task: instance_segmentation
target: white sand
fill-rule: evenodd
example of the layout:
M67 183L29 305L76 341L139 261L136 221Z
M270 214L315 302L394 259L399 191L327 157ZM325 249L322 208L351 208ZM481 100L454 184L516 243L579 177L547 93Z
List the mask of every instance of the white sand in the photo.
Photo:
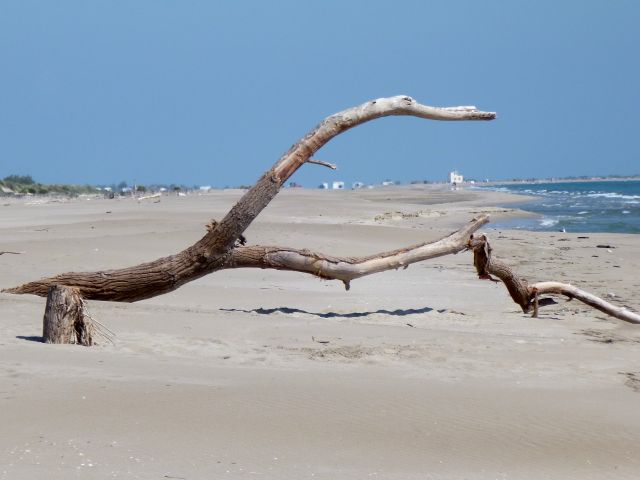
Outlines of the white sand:
M139 478L143 479L266 478L272 479L335 478L461 479L639 478L640 462L640 328L608 318L574 301L544 308L538 320L523 315L500 284L477 280L469 252L355 280L347 293L340 282L325 282L303 274L262 270L223 271L195 281L170 294L134 304L90 302L91 314L117 334L115 343L88 348L38 343L45 299L0 293L0 479ZM90 200L33 204L0 200L0 249L26 252L0 256L0 289L64 271L123 267L173 253L199 239L209 218L220 218L241 194L229 191L194 197L162 197L162 201ZM285 190L247 231L248 242L308 247L332 254L363 255L439 237L466 222L475 212L490 211L498 217L515 213L491 206L511 198L501 194L444 191L419 187L355 192ZM640 310L640 243L637 235L574 234L495 231L487 227L497 255L532 280L568 281L599 295L615 294L613 302ZM616 246L610 252L595 245L604 243Z

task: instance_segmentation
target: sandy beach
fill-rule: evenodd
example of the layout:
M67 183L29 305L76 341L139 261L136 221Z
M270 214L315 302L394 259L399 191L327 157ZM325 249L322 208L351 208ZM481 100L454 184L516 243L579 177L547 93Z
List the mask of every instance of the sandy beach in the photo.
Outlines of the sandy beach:
M47 345L40 342L45 298L0 293L0 479L138 478L147 479L263 478L268 479L542 479L636 479L640 470L640 327L615 320L572 300L544 308L539 319L524 315L500 284L478 279L468 251L356 280L348 293L338 281L324 281L299 273L252 269L224 270L191 283L170 294L132 304L89 301L90 314L116 334L114 342L90 347ZM210 218L220 219L243 192L228 190L202 195L148 199L0 200L0 250L24 253L0 255L0 289L66 271L120 268L174 253L200 239ZM504 206L517 198L508 194L417 186L356 191L284 190L245 232L250 244L285 245L339 255L364 255L440 238L480 213L489 213L493 221L524 214ZM494 254L532 281L557 280L569 283L640 312L640 243L638 235L555 233L495 230L491 223L482 230L491 238Z

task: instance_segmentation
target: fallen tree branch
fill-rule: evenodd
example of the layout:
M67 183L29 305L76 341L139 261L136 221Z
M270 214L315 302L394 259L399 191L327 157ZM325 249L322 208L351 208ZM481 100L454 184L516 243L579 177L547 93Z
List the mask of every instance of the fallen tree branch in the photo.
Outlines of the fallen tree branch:
M360 105L329 116L288 150L273 167L262 176L255 185L236 204L212 232L201 240L206 257L223 254L230 250L241 234L274 197L286 180L311 158L319 149L336 136L354 127L375 119L390 116L412 116L426 119L446 121L475 120L493 120L497 115L493 112L482 112L471 106L439 108L420 104L407 95L373 100Z
M149 298L172 291L187 283L224 267L245 230L276 195L288 178L303 165L324 145L334 137L356 126L375 119L388 116L412 116L426 119L450 121L467 120L493 120L496 113L479 111L472 107L459 107L441 108L422 105L406 95L374 100L329 116L290 148L231 209L226 216L195 244L176 254L127 268L92 272L70 272L5 290L9 293L31 293L44 296L42 285L58 284L77 288L83 298L109 301L132 302Z
M476 237L471 236L468 246L474 253L474 264L480 279L492 279L492 275L498 277L505 285L512 299L522 308L523 312L528 313L533 307L533 316L537 317L540 304L539 296L546 294L566 296L570 299L574 298L606 314L630 323L640 324L640 315L624 308L618 307L594 295L580 289L572 285L559 282L541 282L530 284L515 273L510 267L494 258L487 236L483 234Z
M450 254L455 254L466 249L471 234L489 221L489 215L482 215L469 222L466 226L436 242L423 243L388 252L380 253L365 257L334 257L314 252L283 247L253 246L236 248L233 252L226 268L265 268L303 272L315 275L321 278L341 280L349 291L350 281L364 276L392 269L404 268L413 263Z
M326 279L342 280L348 290L351 280L375 273L407 266L413 263L450 254L454 254L467 249L470 236L490 220L488 215L482 215L473 219L461 229L435 242L423 243L387 252L379 253L364 257L337 257L311 251L279 246L238 246L231 252L227 262L219 269L252 268L286 270L307 273ZM79 274L69 273L28 283L6 291L10 293L31 294L46 297L50 288L57 285L67 285L73 281L77 282ZM75 285L84 299L96 299L92 285L83 283L81 286ZM215 228L218 222L212 221L207 228Z
M514 302L518 304L526 314L530 311L532 298L530 289L526 281L518 276L510 267L494 258L492 254L492 249L486 236L483 234L479 236L472 236L469 241L469 248L473 251L474 257L474 262L479 278L493 280L492 275L498 277L505 285Z
M621 307L616 306L594 295L580 289L572 285L558 282L539 282L531 285L531 288L536 290L538 295L545 294L551 294L562 295L570 298L574 298L606 314L630 323L640 324L640 315Z

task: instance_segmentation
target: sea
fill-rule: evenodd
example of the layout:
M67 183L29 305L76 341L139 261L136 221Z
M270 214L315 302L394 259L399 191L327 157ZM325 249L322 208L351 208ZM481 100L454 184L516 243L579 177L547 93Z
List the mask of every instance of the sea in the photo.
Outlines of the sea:
M475 188L494 190L533 197L532 201L510 206L538 214L536 218L517 219L496 223L494 227L503 228L545 231L629 233L640 233L640 181L636 180L630 181L588 181L516 184L500 184L489 186L480 186Z

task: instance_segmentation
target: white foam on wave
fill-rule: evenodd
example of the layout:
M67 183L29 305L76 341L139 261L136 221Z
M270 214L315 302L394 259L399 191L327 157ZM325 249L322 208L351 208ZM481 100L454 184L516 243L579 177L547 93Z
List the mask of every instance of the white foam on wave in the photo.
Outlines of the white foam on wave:
M630 211L628 210L624 210L623 209L622 214L630 214Z
M475 186L471 186L470 189L488 190L500 192L505 192L510 193L512 192L509 188L505 187L491 187ZM515 192L513 193L517 193L519 192Z
M540 221L540 226L545 227L550 227L555 225L559 222L558 221L557 219L545 218Z
M592 193L585 195L593 198L613 198L629 200L635 200L640 199L640 195L626 195L613 192L608 192L604 193Z
M578 215L583 215L589 213L588 211L581 211L576 214Z

